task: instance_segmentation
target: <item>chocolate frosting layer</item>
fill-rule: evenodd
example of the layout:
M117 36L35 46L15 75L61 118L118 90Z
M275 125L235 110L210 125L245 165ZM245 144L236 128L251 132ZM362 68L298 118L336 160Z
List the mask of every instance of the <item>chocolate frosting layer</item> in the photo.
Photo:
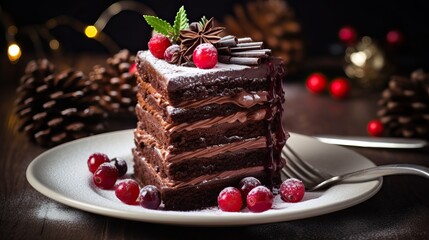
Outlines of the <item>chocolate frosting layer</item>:
M252 67L240 65L218 63L213 69L200 69L193 67L178 66L156 58L148 51L139 51L135 60L138 66L138 73L143 80L150 83L155 89L169 101L171 105L176 106L182 102L198 99L202 99L214 96L236 94L244 89L247 91L255 91L268 90L267 77L270 72L270 65L265 63Z

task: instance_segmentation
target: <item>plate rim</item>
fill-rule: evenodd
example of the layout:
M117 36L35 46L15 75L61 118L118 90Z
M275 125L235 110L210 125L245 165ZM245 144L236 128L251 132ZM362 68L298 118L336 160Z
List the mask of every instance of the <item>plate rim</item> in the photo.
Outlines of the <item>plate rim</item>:
M287 215L280 210L271 211L269 214L259 213L245 213L241 212L235 213L225 213L209 215L195 215L199 211L179 212L183 213L180 217L182 221L172 220L171 216L178 213L177 211L169 211L151 210L145 209L150 214L142 214L142 212L134 212L115 209L84 202L64 195L45 185L33 174L40 161L44 161L45 156L66 147L96 138L108 137L108 135L127 134L135 129L121 130L98 134L68 142L49 149L39 155L31 161L26 170L26 179L33 188L50 199L68 206L88 212L105 216L137 221L180 226L239 226L270 223L282 222L301 219L318 216L339 211L354 206L367 200L375 195L381 188L383 184L383 178L381 177L375 180L369 181L375 184L366 194L361 194L340 203L327 204L322 208L307 209L305 210L289 211ZM369 162L375 166L373 162L364 156L350 149L340 146L334 146L345 149L356 154L361 158ZM317 141L316 139L306 135L290 132L290 137L299 136ZM243 218L243 214L248 214L244 222L242 222ZM325 143L319 142L321 145L330 145ZM226 217L228 221L222 221ZM316 209L316 214L313 210Z

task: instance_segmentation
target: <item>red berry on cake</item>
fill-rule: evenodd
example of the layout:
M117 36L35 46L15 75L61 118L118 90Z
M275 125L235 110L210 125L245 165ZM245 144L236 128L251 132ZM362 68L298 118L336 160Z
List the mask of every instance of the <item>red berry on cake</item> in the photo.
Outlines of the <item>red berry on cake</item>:
M121 177L125 175L127 171L128 170L126 161L124 159L118 158L116 157L111 160L111 163L117 168L118 172L118 177Z
M109 157L105 154L101 153L94 153L90 155L87 161L87 164L89 169L91 173L94 173L101 164L106 162L110 162L110 161Z
M370 136L374 136L377 137L382 135L383 133L383 125L381 121L377 120L371 120L367 125L367 131Z
M350 91L350 85L347 79L339 77L333 80L330 85L330 92L332 96L333 97L337 99L343 99L347 97Z
M140 191L140 205L145 208L150 209L156 209L160 206L161 202L161 195L157 187L153 185L145 185Z
M93 181L96 186L103 189L109 189L113 187L117 180L118 176L118 171L116 167L112 164L108 162L100 165L94 173L93 177Z
M208 69L212 68L217 64L218 58L218 54L217 50L212 44L208 43L204 43L199 45L195 48L195 49L193 53L193 61L196 66L201 69Z
M179 54L180 50L180 49L179 45L175 44L170 46L169 46L166 50L164 54L164 59L169 63L176 63L178 60L178 58L174 56Z
M127 179L118 183L115 187L115 194L118 199L127 204L132 205L130 204L135 204L140 192L140 189L138 184L135 180L131 179Z
M252 212L263 212L270 209L272 207L273 201L273 195L272 193L267 187L263 186L257 186L250 191L247 196L247 205L248 209Z
M301 201L305 193L305 187L302 181L299 180L294 178L289 178L284 181L280 186L279 192L280 192L281 199L286 202L289 202L293 203Z
M327 86L327 79L325 75L321 73L314 73L310 75L309 75L306 81L306 86L309 92L310 91L312 93L317 94L321 93L325 91Z
M239 189L244 200L246 200L248 193L254 188L261 185L261 183L257 178L253 177L246 177L241 180L239 184Z
M237 188L231 187L225 187L220 193L218 197L218 205L221 210L227 212L237 212L241 210L243 204L242 201L242 196L240 192Z
M149 39L148 46L149 50L152 54L154 56L157 58L162 59L164 58L164 53L166 50L171 44L170 40L165 36L160 34L154 34L150 40Z

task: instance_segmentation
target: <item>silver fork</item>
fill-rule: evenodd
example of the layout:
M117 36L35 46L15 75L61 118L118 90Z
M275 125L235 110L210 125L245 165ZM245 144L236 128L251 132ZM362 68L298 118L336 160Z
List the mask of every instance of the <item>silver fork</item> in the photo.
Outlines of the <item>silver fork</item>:
M307 191L313 191L320 190L339 183L346 182L361 182L373 180L383 176L399 174L411 174L429 178L429 168L423 166L412 164L394 164L377 166L377 167L368 168L348 173L342 175L334 176L318 169L302 159L299 156L291 147L286 144L282 151L282 156L287 159L287 165L281 170L287 177L300 179L304 184Z

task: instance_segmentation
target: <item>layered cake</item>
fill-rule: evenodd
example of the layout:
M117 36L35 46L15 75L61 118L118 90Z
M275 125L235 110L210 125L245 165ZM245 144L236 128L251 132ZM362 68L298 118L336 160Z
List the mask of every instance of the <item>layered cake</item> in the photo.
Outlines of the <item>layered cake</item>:
M188 24L185 10L181 6L172 25L154 16L144 16L147 22L159 33L152 36L148 44L149 51L139 51L136 57L138 87L136 111L138 122L134 134L135 146L133 150L134 166L134 177L144 185L155 185L161 193L162 201L166 210L194 210L216 205L218 195L225 187L236 186L243 178L251 176L258 178L264 185L272 188L281 184L280 171L285 163L280 154L287 138L281 124L283 96L282 81L285 74L285 66L280 59L271 57L271 50L262 48L262 42L254 42L249 38L237 38L233 36L219 37L224 28L214 27L213 19L207 20L204 16L201 21Z
M254 176L267 185L272 186L280 182L280 170L284 164L280 156L280 152L285 143L286 138L281 123L283 96L282 82L285 72L283 63L277 59L271 59L257 66L248 66L218 63L214 68L208 70L170 64L163 60L155 58L149 51L139 51L136 60L138 71L138 103L135 109L139 120L135 130L134 169L135 176L143 185L152 184L160 189L165 209L180 210L198 209L214 205L220 191L227 186L235 186L245 176Z

